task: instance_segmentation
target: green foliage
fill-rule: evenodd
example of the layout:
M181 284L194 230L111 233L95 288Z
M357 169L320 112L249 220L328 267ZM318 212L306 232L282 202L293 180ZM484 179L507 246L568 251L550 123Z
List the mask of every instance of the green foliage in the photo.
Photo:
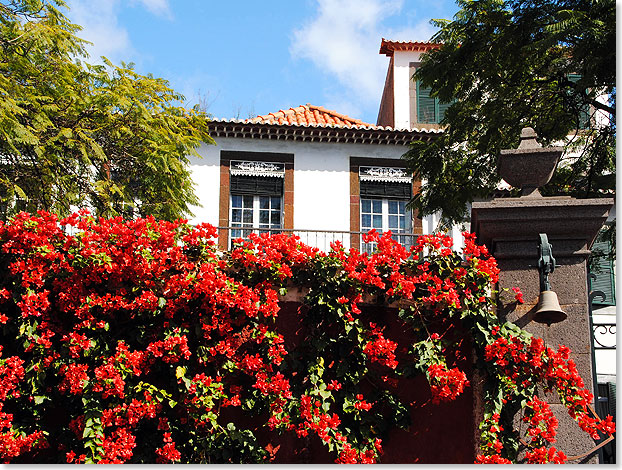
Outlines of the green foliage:
M519 445L526 439L526 459L531 462L565 461L564 454L549 446L558 427L548 404L537 398L540 390L555 392L580 427L595 439L616 432L612 418L596 419L587 414L593 398L585 388L567 347L553 348L493 313L499 272L496 261L466 233L463 257L451 250L453 240L445 235L422 235L409 251L394 241L390 233L365 235L362 240L378 247L372 254L348 250L336 241L327 254L285 235L251 234L248 240L236 240L230 253L217 250L216 227L145 219L95 219L86 213L63 219L42 211L37 216L21 212L7 224L0 223L0 461L7 463L254 463L297 460L290 449L323 443L332 457L319 457L342 463L396 462L404 430L410 434L414 446L425 445L420 431L437 419L453 421L450 407L434 418L435 404L470 408L473 402L466 390L473 357L484 381L484 418L477 462L517 461ZM291 288L306 290L302 304L284 306L277 295ZM447 436L434 435L438 448L448 444ZM514 288L514 305L522 300L521 290ZM520 411L525 427L514 427ZM74 227L73 235L66 234L65 226Z
M60 0L3 0L0 5L0 206L4 218L21 209L33 210L42 209L68 215L71 206L91 206L99 214L109 216L121 214L152 215L162 219L171 220L189 213L189 204L196 203L186 159L202 141L213 143L208 134L206 114L177 106L184 98L169 87L164 79L138 75L130 64L114 65L104 58L104 65L88 65L84 41L75 36L81 27L70 23L60 10L66 5Z
M441 210L448 221L463 220L467 202L491 196L500 181L497 171L497 157L501 149L516 148L521 128L529 126L536 130L541 144L546 145L566 140L568 146L554 178L544 189L544 195L567 194L577 197L596 197L613 194L615 186L615 4L613 0L591 1L489 0L477 1L457 0L461 9L451 21L436 21L441 29L433 39L442 45L424 57L415 77L444 103L456 100L446 111L444 120L445 132L432 143L416 142L406 156L412 170L427 182L422 191L412 203L421 213L426 214ZM589 117L588 129L582 129L587 113Z

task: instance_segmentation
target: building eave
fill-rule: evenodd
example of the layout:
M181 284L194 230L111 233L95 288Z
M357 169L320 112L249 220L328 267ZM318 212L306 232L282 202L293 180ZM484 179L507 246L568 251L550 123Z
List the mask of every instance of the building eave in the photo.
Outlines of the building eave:
M393 145L407 145L414 141L430 141L444 130L436 128L396 129L390 127L376 126L371 127L361 126L310 125L294 124L254 123L233 119L215 119L209 122L210 135L214 138L222 137L231 138L299 141L310 142Z

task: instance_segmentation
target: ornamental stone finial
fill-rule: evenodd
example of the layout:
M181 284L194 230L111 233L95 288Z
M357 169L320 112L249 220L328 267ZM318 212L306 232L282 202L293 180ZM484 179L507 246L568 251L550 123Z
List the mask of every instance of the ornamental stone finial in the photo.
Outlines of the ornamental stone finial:
M521 189L521 197L542 197L538 189L548 183L553 175L560 157L563 151L562 147L548 147L544 148L536 141L537 135L533 128L527 127L521 131L519 148L515 149L501 150L498 161L498 171L500 176L513 187Z
M519 149L528 149L541 148L541 146L536 139L537 135L534 129L530 127L526 127L521 130L520 139Z

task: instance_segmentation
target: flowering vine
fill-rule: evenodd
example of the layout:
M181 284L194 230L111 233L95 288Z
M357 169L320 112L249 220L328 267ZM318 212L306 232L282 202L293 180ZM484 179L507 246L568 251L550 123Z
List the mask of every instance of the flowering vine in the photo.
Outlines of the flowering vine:
M400 380L423 375L427 381L429 401L434 405L461 399L472 384L458 357L475 348L489 380L478 462L513 462L521 458L529 462L564 462L566 455L554 447L557 421L547 403L538 398L538 387L557 394L578 426L595 439L615 433L613 419L591 417L587 408L593 397L586 390L566 347L555 350L510 323L502 323L491 309L499 272L495 260L466 233L463 257L452 251L452 239L443 235L424 235L408 250L386 235L370 232L363 240L377 246L373 254L361 253L335 242L327 254L303 244L296 237L257 235L235 241L232 251L222 254L215 245L216 229L210 225L189 226L186 221L96 219L84 211L61 220L42 211L36 215L21 213L0 228L0 459L4 462L75 463L183 463L258 462L273 460L275 451L261 439L262 431L321 442L339 463L380 463L391 429L409 427L409 406L394 392ZM296 320L305 340L295 340L280 325L280 299L295 286L305 290ZM391 306L397 321L409 335L409 345L392 335L389 321L370 312L369 305ZM520 435L510 424L518 412L527 429ZM522 293L514 289L516 302L522 302Z

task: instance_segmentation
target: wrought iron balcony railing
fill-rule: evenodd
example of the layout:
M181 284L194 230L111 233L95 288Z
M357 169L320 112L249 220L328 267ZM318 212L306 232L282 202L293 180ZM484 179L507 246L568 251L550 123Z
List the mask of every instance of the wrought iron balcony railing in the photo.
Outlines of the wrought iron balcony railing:
M616 350L616 323L593 323L593 328L594 348L598 350Z
M361 236L368 232L356 231L294 229L230 226L220 226L218 228L221 239L221 246L223 246L222 240L226 238L226 246L228 249L231 245L231 240L237 238L246 238L252 233L266 233L275 234L279 233L292 234L300 237L300 241L305 244L326 251L330 251L330 244L336 241L340 241L346 249L354 246L362 251L372 252L374 248L373 243L364 243ZM407 248L415 244L417 239L421 235L412 233L394 233L392 238Z

